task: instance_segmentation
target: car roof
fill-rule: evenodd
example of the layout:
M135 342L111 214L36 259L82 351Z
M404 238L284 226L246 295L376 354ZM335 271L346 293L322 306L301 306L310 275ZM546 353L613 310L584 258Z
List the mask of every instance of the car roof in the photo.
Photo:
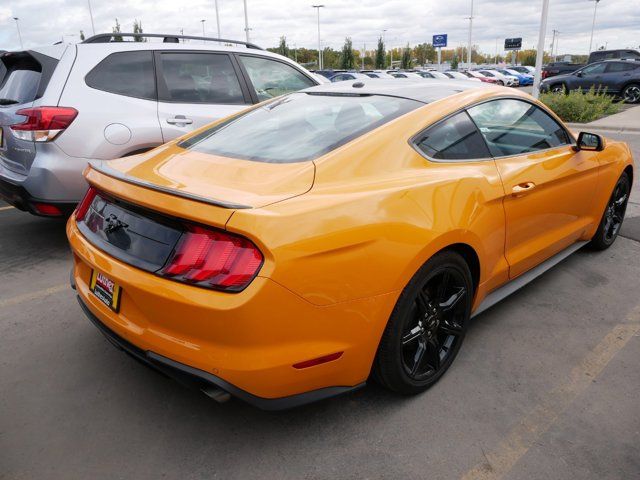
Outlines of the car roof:
M337 95L381 95L405 98L425 103L429 103L472 89L493 88L485 85L480 86L475 82L429 79L373 79L367 80L346 81L316 86L301 90L305 92L318 94L323 93Z

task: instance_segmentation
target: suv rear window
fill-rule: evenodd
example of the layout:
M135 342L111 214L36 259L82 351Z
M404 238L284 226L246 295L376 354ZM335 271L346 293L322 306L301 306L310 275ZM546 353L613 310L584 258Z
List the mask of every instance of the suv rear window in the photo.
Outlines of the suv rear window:
M30 55L26 54L12 54L3 56L1 63L4 68L0 68L0 105L17 104L21 104L31 102L36 99L38 88L40 82L42 69L41 65Z
M108 56L89 72L85 78L86 84L93 88L111 93L138 98L156 100L156 93L155 78L152 51L132 51L115 53Z
M181 142L179 146L210 154L269 163L292 163L314 159L424 104L411 99L377 95L336 95L309 93L294 93L252 110L228 122L214 127Z

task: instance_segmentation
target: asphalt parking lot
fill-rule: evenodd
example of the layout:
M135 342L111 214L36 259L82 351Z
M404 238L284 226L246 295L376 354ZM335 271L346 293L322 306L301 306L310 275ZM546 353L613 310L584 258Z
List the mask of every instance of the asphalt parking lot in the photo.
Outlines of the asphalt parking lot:
M266 413L234 400L222 405L150 371L114 349L84 317L68 284L70 257L62 222L35 218L0 203L0 478L7 479L222 478L301 479L347 478L486 479L640 479L640 223L640 191L637 179L621 238L606 253L580 251L510 298L474 319L461 353L452 368L434 388L418 397L402 398L372 385L346 396L286 412ZM632 144L636 161L640 161L640 134L623 136Z

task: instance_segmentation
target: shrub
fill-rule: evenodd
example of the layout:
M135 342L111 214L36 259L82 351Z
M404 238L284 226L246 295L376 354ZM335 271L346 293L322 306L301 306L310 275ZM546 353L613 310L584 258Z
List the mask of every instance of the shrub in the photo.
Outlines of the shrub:
M614 102L614 97L603 92L591 88L587 93L577 89L566 94L550 93L545 93L540 95L540 100L555 112L564 122L587 123L618 112L620 108L619 104Z

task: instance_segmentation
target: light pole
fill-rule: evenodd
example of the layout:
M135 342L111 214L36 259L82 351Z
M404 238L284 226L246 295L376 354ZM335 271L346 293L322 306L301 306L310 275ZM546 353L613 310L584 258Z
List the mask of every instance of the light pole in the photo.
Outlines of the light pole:
M95 29L93 15L92 13L91 0L87 0L88 2L88 6L91 22L93 35L95 35Z
M204 38L205 34L205 23L206 19L202 19L201 21L202 27L202 35Z
M215 0L215 10L216 14L217 32L217 38L221 38L220 25L219 15L218 4L218 0Z
M599 3L602 0L589 0L591 1L595 1L594 12L592 26L590 42L589 51L588 53L591 53L592 49L593 38L595 26L596 19L597 7Z
M472 44L472 34L473 12L473 0L471 0L471 10L469 20L469 28L468 45L467 60L468 68L471 69L471 62L472 54L471 56Z
M544 46L546 34L549 0L543 0L538 44L537 49L535 69L535 74L532 95L537 99L539 95L539 89L541 78L541 74L544 52Z
M249 33L250 29L248 23L247 1L248 0L244 0L244 10L245 24L246 42L249 43L250 41L250 37Z
M13 17L16 23L16 26L18 34L21 47L21 50L24 50L23 43L19 26L19 18L17 17Z
M312 5L312 9L313 8L317 9L317 22L318 44L318 64L319 70L323 70L323 62L321 48L320 25L320 9L324 7L323 3L317 5Z
M382 31L383 35L382 38L383 36L384 55L383 70L386 66L386 49L387 51L386 42L386 33L387 29L383 29Z

